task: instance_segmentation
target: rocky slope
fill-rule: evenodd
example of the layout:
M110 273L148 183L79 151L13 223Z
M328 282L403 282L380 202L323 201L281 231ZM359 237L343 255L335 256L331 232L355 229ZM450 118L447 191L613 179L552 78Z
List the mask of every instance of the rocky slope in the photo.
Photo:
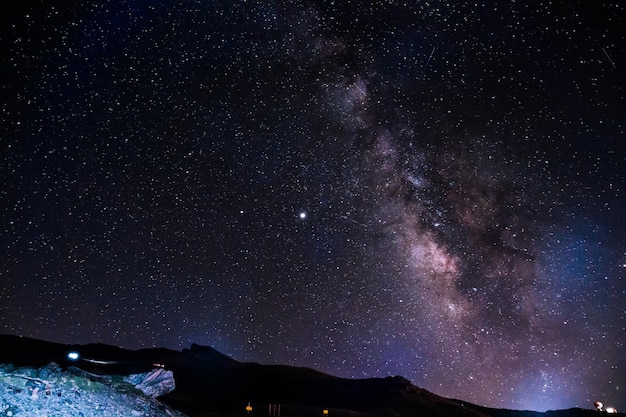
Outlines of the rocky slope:
M185 417L183 414L160 402L140 389L150 374L140 374L129 377L91 374L74 367L64 370L57 364L51 363L40 368L34 367L16 367L11 364L0 365L0 416L17 417L52 416L58 417L67 416L98 417L106 416L167 417Z

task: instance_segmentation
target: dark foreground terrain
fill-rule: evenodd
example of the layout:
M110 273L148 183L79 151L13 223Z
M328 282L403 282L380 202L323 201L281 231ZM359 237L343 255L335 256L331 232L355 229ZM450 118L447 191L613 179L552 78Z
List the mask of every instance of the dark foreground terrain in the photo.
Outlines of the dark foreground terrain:
M194 345L180 352L161 348L132 351L102 344L78 345L67 345L8 335L0 335L0 365L6 370L29 369L36 383L38 373L56 376L57 385L72 378L63 375L66 369L87 371L79 377L93 379L94 383L107 385L106 390L123 389L122 398L127 402L131 396L123 384L112 384L121 376L148 372L158 367L173 371L176 387L173 391L159 397L155 407L149 400L133 399L133 404L139 403L145 409L152 407L156 411L142 411L137 407L128 411L128 415L158 416L158 408L166 415L173 415L172 408L191 416L212 417L245 415L322 417L325 412L330 416L361 417L463 416L472 417L487 416L498 417L598 417L598 411L578 409L551 411L545 413L492 409L441 397L413 385L402 377L375 378L354 380L335 377L306 368L238 362L209 347ZM32 396L32 391L15 389L15 377L8 372L0 373L0 387L12 381L11 390ZM45 386L40 394L49 397L68 395L59 387L51 387L46 395ZM67 356L73 351L79 356L73 360ZM52 371L49 363L59 364ZM245 411L248 404L252 411ZM114 394L106 392L112 399Z

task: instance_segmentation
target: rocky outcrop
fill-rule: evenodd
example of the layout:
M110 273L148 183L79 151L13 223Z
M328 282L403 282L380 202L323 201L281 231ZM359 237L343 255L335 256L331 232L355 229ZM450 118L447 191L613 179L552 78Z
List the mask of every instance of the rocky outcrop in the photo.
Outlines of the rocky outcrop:
M122 416L149 417L185 417L185 415L134 388L133 384L124 381L122 376L89 374L76 368L64 370L54 363L42 367L16 367L11 364L0 364L0 416L15 417L29 417L41 415L53 416L112 417ZM161 373L163 384L155 384L152 386L168 386L166 372ZM149 378L145 376L142 382Z
M166 394L173 391L175 388L175 382L173 372L162 368L155 368L152 371L140 374L136 374L130 375L124 378L124 381L131 384L148 396L155 398Z

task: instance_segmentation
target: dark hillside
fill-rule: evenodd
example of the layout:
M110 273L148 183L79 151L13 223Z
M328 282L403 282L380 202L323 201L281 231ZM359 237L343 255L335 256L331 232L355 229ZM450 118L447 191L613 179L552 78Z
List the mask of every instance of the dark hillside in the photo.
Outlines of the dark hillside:
M126 375L145 372L155 368L164 368L173 372L176 386L175 390L158 398L164 403L193 417L240 415L249 403L252 408L251 415L277 414L277 408L280 404L281 415L319 416L325 408L334 416L370 417L374 416L415 417L420 416L443 417L455 416L462 417L598 417L597 411L576 409L542 413L493 409L441 397L413 385L406 379L400 376L354 380L336 377L307 368L239 362L222 354L213 348L194 344L181 352L160 348L132 351L102 344L66 345L8 335L0 335L0 364L15 367L42 367L53 362L63 368L79 368L96 376ZM79 356L72 360L68 355L72 351Z

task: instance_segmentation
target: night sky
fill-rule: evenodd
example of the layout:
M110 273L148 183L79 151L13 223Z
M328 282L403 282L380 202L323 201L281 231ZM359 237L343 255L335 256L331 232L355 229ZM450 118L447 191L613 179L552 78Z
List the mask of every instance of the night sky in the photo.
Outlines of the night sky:
M239 361L306 366L338 376L355 378L400 375L437 394L491 406L520 409L591 408L594 399L626 410L626 70L626 4L622 1L264 1L27 1L2 14L0 106L0 332L66 343L101 342L134 349L156 346L183 349L193 342L212 346Z

